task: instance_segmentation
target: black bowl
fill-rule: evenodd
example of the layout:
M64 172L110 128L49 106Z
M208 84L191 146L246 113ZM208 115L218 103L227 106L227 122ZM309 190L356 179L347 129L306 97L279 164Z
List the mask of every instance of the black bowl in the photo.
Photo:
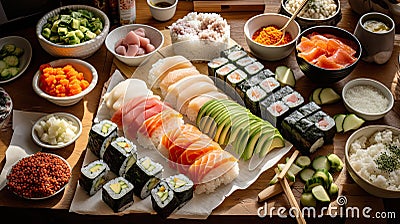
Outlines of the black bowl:
M302 32L296 41L296 47L300 43L302 37L310 34L314 32L321 34L331 34L349 41L352 45L356 52L354 56L358 59L354 63L345 67L341 69L325 69L317 66L313 64L298 56L298 54L301 52L296 48L296 58L298 65L303 73L310 79L315 82L326 84L334 83L341 80L349 75L354 69L358 63L362 52L362 48L360 43L358 39L351 33L343 29L333 26L317 26L306 29Z

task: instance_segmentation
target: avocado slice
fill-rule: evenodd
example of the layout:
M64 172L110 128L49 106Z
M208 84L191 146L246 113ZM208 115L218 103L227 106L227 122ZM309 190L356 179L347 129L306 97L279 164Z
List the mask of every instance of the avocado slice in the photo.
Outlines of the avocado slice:
M261 158L266 156L267 153L276 148L283 147L285 144L283 137L281 136L279 132L277 133L276 133L272 136L266 141L265 141L261 151L259 155Z
M210 108L212 108L219 102L216 100L209 100L211 101L207 101L200 109L197 116L196 121L196 125L198 125L199 127L200 122L204 116L206 112L210 110Z
M121 192L122 188L120 182L118 182L110 184L110 189L116 193L117 194L119 194Z
M90 168L89 170L91 173L95 173L99 171L99 170L103 168L103 164L96 164L96 165Z

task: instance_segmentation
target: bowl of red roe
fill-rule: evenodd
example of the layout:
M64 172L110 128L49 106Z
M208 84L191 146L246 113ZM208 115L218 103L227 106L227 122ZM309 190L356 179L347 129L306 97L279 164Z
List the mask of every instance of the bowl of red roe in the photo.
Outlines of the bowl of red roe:
M295 42L301 31L299 24L295 21L290 22L286 30L283 40L279 41L284 34L279 29L284 26L289 19L287 16L275 13L265 13L254 16L245 22L244 28L245 40L250 49L251 53L261 60L272 61L277 61L288 57L293 51L295 47Z
M296 42L296 60L303 74L315 82L326 84L338 82L348 76L354 69L359 62L362 51L361 45L358 39L351 33L341 28L334 26L317 26L306 29L302 32Z
M60 59L41 65L39 69L34 76L32 84L34 90L38 95L55 104L61 106L70 106L78 103L81 99L95 88L98 80L98 74L95 68L90 64L82 60L66 58L67 59Z

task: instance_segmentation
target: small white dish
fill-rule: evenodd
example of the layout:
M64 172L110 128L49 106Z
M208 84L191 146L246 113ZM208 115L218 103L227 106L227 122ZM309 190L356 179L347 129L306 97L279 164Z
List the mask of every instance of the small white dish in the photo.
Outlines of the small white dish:
M31 132L33 141L38 145L44 148L49 149L58 149L66 147L70 145L78 139L82 132L82 122L75 116L69 113L57 112L59 113L54 113L46 115L37 120L33 126L32 125L32 130ZM58 118L63 118L67 120L72 122L78 129L75 136L68 142L64 143L60 143L56 145L53 145L42 141L38 135L37 131L35 130L35 126L41 122L44 121L48 120L51 116L54 116Z
M32 50L30 42L26 39L22 37L18 36L7 36L9 37L0 38L0 49L6 44L13 44L17 47L21 47L24 51L23 55L19 57L19 73L16 75L8 79L4 80L0 80L0 84L10 82L14 80L23 74L28 67L30 63L32 56Z
M170 20L175 14L177 5L178 4L178 0L147 0L147 3L150 8L150 11L154 19L162 22ZM168 3L171 5L167 7L162 7L156 4L160 4L161 3Z

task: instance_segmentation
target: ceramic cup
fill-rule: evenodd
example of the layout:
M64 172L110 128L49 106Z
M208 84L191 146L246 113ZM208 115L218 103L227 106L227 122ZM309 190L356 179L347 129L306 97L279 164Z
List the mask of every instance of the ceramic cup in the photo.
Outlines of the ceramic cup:
M151 14L153 18L159 21L167 21L171 19L175 14L178 1L179 0L147 0L147 4L149 5ZM165 7L158 6L156 5L161 3L167 3L171 4L171 6Z
M377 12L369 12L371 13L364 14L359 20L355 29L354 34L359 40L363 48L362 60L369 62L374 62L378 64L383 64L387 62L390 58L392 54L394 45L395 29L395 25L393 20L388 16L384 14ZM385 23L389 27L389 31L379 32L373 32L366 29L364 25L366 21L370 20L376 20Z

